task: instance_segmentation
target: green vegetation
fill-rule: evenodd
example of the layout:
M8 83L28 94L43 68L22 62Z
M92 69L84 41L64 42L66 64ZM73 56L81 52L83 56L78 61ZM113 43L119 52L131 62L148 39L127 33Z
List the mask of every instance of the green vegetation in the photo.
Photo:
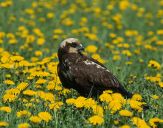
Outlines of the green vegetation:
M163 85L162 76L163 72L162 68L163 56L163 1L161 0L109 0L25 0L0 0L0 127L17 128L44 128L68 128L73 128L110 127L118 127L125 128L134 127L143 128L156 127L161 128L163 120ZM113 72L125 87L128 91L135 93L132 99L124 99L120 94L107 91L98 98L94 99L81 97L75 90L69 90L63 87L57 75L57 63L58 65L57 52L58 46L61 41L70 37L78 38L82 42L86 49L85 53L101 62ZM146 102L151 108L145 111L142 110L142 105Z

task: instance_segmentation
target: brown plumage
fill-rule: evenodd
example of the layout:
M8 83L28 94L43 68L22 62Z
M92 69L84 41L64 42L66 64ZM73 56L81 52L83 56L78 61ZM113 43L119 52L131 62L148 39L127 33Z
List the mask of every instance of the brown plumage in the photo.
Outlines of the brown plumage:
M102 64L96 60L87 56L83 55L81 51L84 50L81 43L77 39L73 38L68 38L61 43L58 50L59 63L58 66L58 74L61 81L64 87L68 88L72 88L76 90L82 95L86 97L91 96L95 96L99 95L105 90L111 89L115 92L119 92L120 93L124 96L128 98L129 98L133 95L132 94L125 90L116 77Z

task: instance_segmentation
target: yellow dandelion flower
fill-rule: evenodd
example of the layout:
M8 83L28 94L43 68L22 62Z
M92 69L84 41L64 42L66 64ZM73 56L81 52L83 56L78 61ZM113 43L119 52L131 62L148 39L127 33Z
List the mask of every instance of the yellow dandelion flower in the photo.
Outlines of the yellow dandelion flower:
M24 98L23 99L19 99L24 103L28 103L26 102L30 101Z
M133 56L132 55L132 53L128 50L123 50L122 53L123 54L129 57Z
M75 23L71 20L73 19L67 18L65 18L62 22L63 25L67 26L71 26Z
M75 101L74 105L78 108L84 107L86 98L81 96L79 97L75 100Z
M35 56L42 56L43 52L42 54L42 51L35 51Z
M35 41L35 36L33 35L28 35L26 38L26 43L31 43Z
M142 100L142 96L139 94L135 94L132 96L132 100L142 101L140 100Z
M103 93L107 93L112 94L114 92L111 90L106 90L104 91L103 92Z
M116 13L118 14L113 15L112 19L118 24L120 24L120 20L122 19L122 15L120 13Z
M159 85L162 89L163 87L163 82L159 82Z
M31 96L36 95L36 92L32 90L27 90L23 91L23 94L26 95Z
M38 61L39 59L36 57L31 57L31 61L34 62Z
M152 95L151 97L156 100L160 98L158 95Z
M145 103L134 100L129 100L129 103L132 109L138 110L140 112L143 110L142 105L145 104Z
M163 40L158 40L156 43L156 44L161 46L162 44L163 46Z
M1 108L0 106L0 111L4 111L8 113L12 112L11 111L11 108L6 106L2 106Z
M145 79L151 81L151 82L160 83L161 81L161 76L162 75L158 74L155 76L146 76Z
M104 121L103 117L96 115L94 116L93 116L88 119L89 123L90 123L94 125L100 125L104 123Z
M36 83L37 84L42 84L46 83L47 80L41 78L37 80Z
M153 118L149 120L150 126L152 126L152 128L157 128L156 122L157 123L163 123L163 119L160 119L156 117L154 118Z
M35 76L40 77L46 77L50 75L49 72L38 71L34 71L33 73L32 71L30 75L33 77L37 77Z
M80 24L79 22L80 26L84 26L87 22L88 21L87 17L81 17L80 20Z
M86 33L85 36L89 39L93 41L98 41L99 40L96 34L90 33Z
M29 84L25 82L21 82L23 83L18 84L16 88L21 91L28 87Z
M49 12L48 14L47 12L47 16L46 14L47 18L52 19L50 18L54 18L54 16L55 16L53 12Z
M126 65L131 65L133 63L130 61L125 62Z
M96 105L92 106L93 113L99 116L103 117L103 107L102 107L99 105Z
M13 61L22 61L24 58L21 56L12 56L9 58Z
M36 116L32 116L28 119L32 122L35 123L40 123L42 121L40 117Z
M54 102L56 103L49 104L49 108L52 109L56 110L57 109L61 108L61 107L63 104L63 102Z
M155 51L156 49L154 46L147 44L143 46L145 47L145 48L150 50Z
M59 64L55 62L51 62L49 63L48 64L48 68L49 72L56 74L57 74L57 64Z
M93 10L96 15L97 15L101 12L101 8L97 7L94 7Z
M38 38L37 41L38 46L39 45L43 45L45 43L45 39L41 37L42 38Z
M53 81L50 81L46 87L48 90L54 90L56 87L57 86L57 89L62 90L62 87L57 85L55 85L57 84Z
M110 32L109 37L114 38L116 38L117 35L115 33L111 33Z
M8 43L11 44L16 44L17 42L17 41L14 35L13 36L12 34L10 38L7 34L7 36L9 39Z
M96 106L96 101L94 99L90 98L86 99L85 102L84 107L86 108L90 108L94 106L95 104Z
M52 120L52 117L50 113L48 112L40 112L39 114L38 112L38 117L45 121L46 122L50 122L48 121Z
M127 110L121 110L120 112L119 110L119 114L122 116L125 116L130 117L134 114L133 113Z
M125 103L126 100L124 98L120 93L113 93L111 94L113 99L113 100L117 100L118 98L119 102L124 103Z
M4 38L5 37L5 33L4 32L0 32L0 38Z
M118 99L116 100L112 100L109 104L109 109L110 109L112 113L114 113L122 108L122 104Z
M14 85L15 83L11 80L4 80L3 83L9 85Z
M19 62L19 67L27 67L32 65L27 61L23 60Z
M53 94L52 93L48 93L41 91L39 91L35 94L38 96L44 100L44 101L48 101L53 103L55 100L55 98Z
M120 10L126 10L130 5L129 1L120 1L119 6Z
M8 52L3 52L3 56L1 58L1 62L3 63L7 63L9 61L10 55Z
M54 89L58 91L61 91L63 88L61 86L57 85L56 84ZM67 92L66 91L66 90L63 91L66 93L70 93L69 92L69 90L67 90ZM60 81L58 81L59 83L60 85ZM47 88L48 88L48 87L47 86Z
M105 60L101 58L99 54L93 54L92 57L93 58L97 60L101 63L104 64L105 62Z
M10 94L19 95L20 94L20 90L16 88L12 88L10 89L5 91L6 94Z
M133 117L132 120L133 124L134 124L139 128L150 128L144 120L138 117Z
M18 128L29 128L30 126L30 124L26 123L20 123L22 124L18 124Z
M132 36L137 36L138 35L138 31L136 30L126 30L125 33L125 35L129 37Z
M119 124L119 120L114 120L114 124L117 125Z
M27 8L26 10L25 8L25 13L30 14L31 15L35 13L33 9L29 8Z
M17 112L17 114L16 114L18 118L21 117L26 116L30 116L32 114L30 112L26 110L22 110L22 111Z
M161 67L161 66L158 62L154 60L150 60L148 64L148 67L152 67L158 69L158 71Z
M61 29L56 29L52 32L54 32L54 34L63 34L65 32Z
M1 64L0 67L3 68L10 69L14 68L14 64L7 63L5 64Z
M0 127L5 127L10 125L8 123L4 121L0 121Z
M59 39L59 35L53 35L53 39L56 39L54 40Z
M120 60L121 58L121 56L119 55L114 55L113 58L114 61Z
M91 53L95 53L97 51L97 47L94 45L89 45L84 49L88 52Z
M17 97L17 95L12 94L8 94L8 93L3 96L3 101L6 102L14 102Z
M126 124L127 125L123 125L119 127L121 128L130 128L130 126Z
M159 29L161 30L157 30L157 34L159 35L163 35L163 29Z
M27 107L29 108L30 107L35 107L35 104L31 103L27 103L23 105ZM29 116L30 116L30 115L29 114Z
M99 101L110 103L108 102L112 101L112 97L111 94L106 93L102 93L104 94L101 94L99 98L101 100Z
M71 91L69 89L65 89L65 87L62 91L62 94L65 95L69 94Z
M80 30L80 32L82 32L85 33L83 32L88 33L89 32L89 28L87 27L82 27Z
M76 100L73 98L69 98L71 99L66 99L66 103L69 104L74 104Z
M33 31L37 36L42 37L44 36L40 29L39 28L35 28L34 30L33 28Z

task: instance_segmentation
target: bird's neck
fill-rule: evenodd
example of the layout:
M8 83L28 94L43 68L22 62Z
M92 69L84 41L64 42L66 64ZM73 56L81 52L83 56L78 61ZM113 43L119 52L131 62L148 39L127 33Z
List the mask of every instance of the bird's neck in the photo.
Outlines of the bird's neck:
M80 59L83 55L84 54L71 53L67 53L69 54L64 54L59 56L59 61L60 63L64 63L66 61L64 60L69 60L69 62L74 63L76 63L79 59L80 61Z

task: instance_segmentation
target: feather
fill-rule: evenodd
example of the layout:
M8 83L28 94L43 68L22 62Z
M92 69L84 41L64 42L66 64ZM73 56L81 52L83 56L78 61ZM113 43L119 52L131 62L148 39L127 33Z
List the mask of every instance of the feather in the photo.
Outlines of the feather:
M90 57L88 57L82 54L78 49L82 50L82 45L78 42L73 42L75 41L79 41L71 38L67 39L61 43L61 44L58 51L59 62L58 67L58 74L61 81L64 87L71 88L72 88L78 91L81 95L86 96L92 96L99 95L105 90L111 89L112 90L120 93L124 96L129 98L133 95L132 94L125 90L116 77L102 64L96 60ZM70 50L73 49L75 50Z

